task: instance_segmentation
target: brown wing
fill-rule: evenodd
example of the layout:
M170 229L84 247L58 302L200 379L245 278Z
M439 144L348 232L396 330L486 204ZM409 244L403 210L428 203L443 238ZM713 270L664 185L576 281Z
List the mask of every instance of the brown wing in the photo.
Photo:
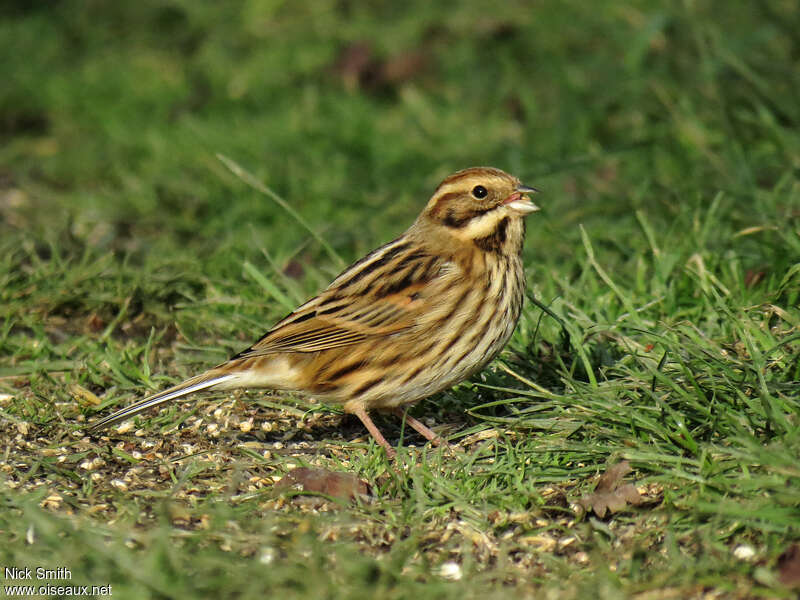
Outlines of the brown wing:
M323 292L280 321L255 344L234 358L248 357L276 352L315 352L344 346L364 341L371 337L392 335L414 327L427 304L424 299L436 292L430 286L443 273L441 260L426 254L401 237L373 252L347 269Z

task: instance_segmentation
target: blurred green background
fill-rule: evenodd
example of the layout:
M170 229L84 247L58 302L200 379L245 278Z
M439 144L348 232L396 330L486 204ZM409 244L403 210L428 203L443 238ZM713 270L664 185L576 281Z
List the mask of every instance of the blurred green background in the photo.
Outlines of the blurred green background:
M16 225L38 235L69 218L73 235L94 247L141 253L189 247L201 255L233 251L257 258L256 241L276 252L303 244L308 232L287 225L286 216L262 196L235 183L214 157L218 153L231 157L281 194L347 257L357 256L410 222L442 176L472 164L498 165L545 189L546 227L568 236L578 220L590 227L629 221L635 207L667 226L681 209L723 191L743 224L753 220L755 190L771 190L798 168L798 145L793 130L798 118L796 6L793 2L714 3L584 2L423 3L281 2L255 0L246 2L22 2L4 9L0 41L3 57L0 103L4 189L25 188L28 197L13 209L26 215ZM549 262L548 254L569 253L569 243L538 253L535 260Z
M395 2L243 0L233 2L4 1L0 7L0 405L8 481L29 482L47 473L31 496L4 489L5 565L49 559L73 564L96 583L124 581L130 597L195 597L223 589L250 598L267 582L287 597L524 595L545 589L557 597L728 597L789 597L778 558L800 535L798 400L800 311L800 9L794 0L688 1ZM345 541L318 549L327 516L312 521L278 568L235 559L215 549L229 522L268 538L273 518L291 531L294 516L265 517L253 503L228 515L180 550L171 543L181 533L152 515L154 500L97 488L67 472L100 451L88 441L60 468L39 449L65 447L81 438L79 422L89 413L66 384L77 384L109 405L132 399L242 350L295 304L323 288L343 266L402 232L412 222L441 178L474 164L497 166L539 188L542 211L529 219L525 258L531 290L567 322L574 346L561 357L562 326L529 306L506 356L513 368L547 388L551 396L491 371L475 381L523 394L466 385L415 410L468 433L496 428L519 432L444 475L429 464L381 489L387 504L345 516L396 542ZM646 483L662 487L656 507L628 517L552 527L579 542L536 554L533 568L516 565L536 527L489 516L540 510L544 483L581 491L611 456L629 458ZM463 563L465 580L444 583L434 567L447 557L420 541L464 507L474 527L501 550ZM71 521L39 509L45 493L66 493L76 514L102 502L129 527L140 526L153 536L132 550L121 532L104 558L108 532L89 517L77 538ZM368 480L387 469L378 451L349 450L350 469ZM144 581L126 565L158 552ZM29 549L25 526L30 521L51 534ZM735 558L734 547L755 548L752 560ZM212 441L243 463L234 446ZM468 535L449 542L471 548ZM622 521L632 535L613 533ZM60 478L78 481L72 493Z
M237 181L215 155L227 156L283 197L348 262L399 233L412 221L439 180L454 170L473 165L496 165L543 189L543 212L532 225L526 258L536 281L551 273L574 277L578 223L583 223L615 267L636 260L641 249L627 242L640 208L656 230L682 234L697 208L707 207L718 194L721 209L734 231L756 223L768 228L787 217L788 194L800 163L796 6L793 2L716 3L712 2L568 2L438 3L280 2L257 0L242 2L5 2L1 28L0 145L3 239L11 250L68 238L72 252L113 253L125 263L178 275L187 271L183 261L202 260L206 277L241 277L244 260L263 265L266 249L279 269L323 271L297 291L297 300L321 288L342 264L331 263L309 234L268 198ZM778 235L732 240L709 236L709 249L718 254L735 246L747 269L789 262ZM142 302L168 293L143 281ZM117 309L83 297L91 309L114 314ZM782 193L776 211L759 194ZM194 268L184 280L201 276ZM557 289L540 290L551 299Z

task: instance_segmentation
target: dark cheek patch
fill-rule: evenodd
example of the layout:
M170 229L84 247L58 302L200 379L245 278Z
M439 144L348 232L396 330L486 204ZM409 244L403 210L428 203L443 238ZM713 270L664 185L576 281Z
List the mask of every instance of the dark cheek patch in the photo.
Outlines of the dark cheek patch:
M447 227L459 229L464 227L472 218L475 214L463 214L457 215L456 211L452 206L446 210L443 222Z
M439 212L439 217L444 225L450 228L457 229L463 228L473 219L481 216L493 210L494 206L475 208L477 207L459 206L452 205Z

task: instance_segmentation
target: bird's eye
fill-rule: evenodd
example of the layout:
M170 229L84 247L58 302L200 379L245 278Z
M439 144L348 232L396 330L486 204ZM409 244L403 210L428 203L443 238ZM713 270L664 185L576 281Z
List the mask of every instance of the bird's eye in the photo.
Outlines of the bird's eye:
M476 198L480 199L485 198L488 194L487 190L484 186L478 185L472 189L472 195Z

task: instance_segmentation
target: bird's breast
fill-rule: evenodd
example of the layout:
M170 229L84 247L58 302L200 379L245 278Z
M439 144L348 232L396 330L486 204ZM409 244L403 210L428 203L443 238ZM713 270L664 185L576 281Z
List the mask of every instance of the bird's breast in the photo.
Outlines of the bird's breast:
M371 338L368 342L321 353L309 361L305 370L306 390L328 400L345 403L345 410L383 408L405 405L448 388L470 376L498 354L511 336L520 314L524 292L524 279L521 259L517 256L498 256L485 259L479 272L459 267L457 262L447 265L441 277L427 288L423 299L427 304L414 327L396 334Z

